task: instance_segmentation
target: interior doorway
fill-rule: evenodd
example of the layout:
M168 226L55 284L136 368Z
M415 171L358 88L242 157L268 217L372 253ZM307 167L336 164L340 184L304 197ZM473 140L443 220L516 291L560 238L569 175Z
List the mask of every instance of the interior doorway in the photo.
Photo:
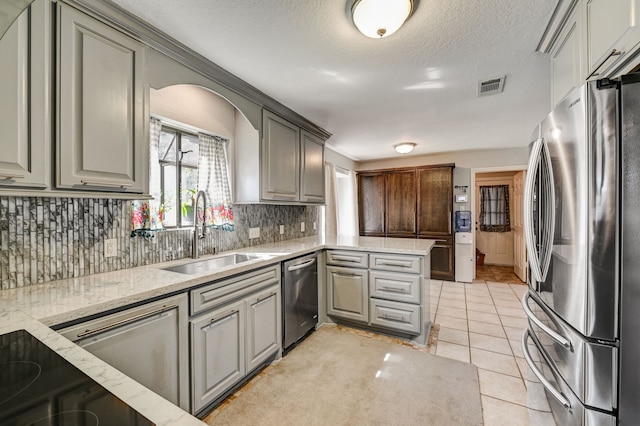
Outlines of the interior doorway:
M472 169L471 178L471 203L474 240L474 246L480 253L475 264L474 274L475 278L490 281L499 282L522 283L526 282L526 253L523 224L524 218L524 183L526 172L526 166L512 166L491 168ZM487 195L489 190L497 187L508 188L508 208L509 226L497 232L486 227L484 231L480 226L481 202ZM485 265L479 267L481 259Z

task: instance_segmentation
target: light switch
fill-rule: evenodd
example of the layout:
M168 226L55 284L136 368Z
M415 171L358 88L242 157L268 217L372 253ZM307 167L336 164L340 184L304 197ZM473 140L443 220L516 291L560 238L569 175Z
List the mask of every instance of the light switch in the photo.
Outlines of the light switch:
M260 228L258 227L254 227L256 228L250 228L249 231L249 238L252 239L259 238L260 236Z
M285 225L279 225L279 231L280 235L283 235L285 231L284 226Z
M300 230L301 232L305 232L305 222L301 222Z

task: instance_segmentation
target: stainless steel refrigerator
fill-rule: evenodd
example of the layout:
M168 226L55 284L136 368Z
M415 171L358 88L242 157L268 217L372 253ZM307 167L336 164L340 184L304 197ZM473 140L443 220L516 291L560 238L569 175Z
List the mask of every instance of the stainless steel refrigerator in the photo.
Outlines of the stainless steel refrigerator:
M522 302L530 324L523 337L523 350L528 364L544 386L551 410L558 425L631 425L640 422L640 316L640 75L628 75L618 81L604 80L590 82L568 95L537 127L532 138L525 194L525 233L529 261L528 292Z

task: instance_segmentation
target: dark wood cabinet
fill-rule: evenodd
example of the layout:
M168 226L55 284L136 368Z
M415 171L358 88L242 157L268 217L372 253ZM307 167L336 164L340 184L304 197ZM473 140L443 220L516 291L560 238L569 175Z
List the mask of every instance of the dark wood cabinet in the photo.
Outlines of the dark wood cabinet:
M359 210L359 227L360 235L365 236L385 236L385 172L366 172L364 173L358 173L358 205L362 206Z
M386 172L386 203L385 207L386 217L386 236L391 237L415 237L416 231L416 170L400 170Z
M433 239L437 241L431 253L431 277L435 279L454 280L454 254L452 217L453 203L453 164L412 168L377 170L358 173L358 191L360 236L379 236Z

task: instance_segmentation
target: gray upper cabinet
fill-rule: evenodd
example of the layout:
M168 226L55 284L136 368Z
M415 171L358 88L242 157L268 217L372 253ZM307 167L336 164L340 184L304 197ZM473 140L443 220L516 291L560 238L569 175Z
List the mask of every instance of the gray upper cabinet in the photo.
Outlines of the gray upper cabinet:
M144 114L146 92L144 86L144 46L121 32L66 5L58 3L58 31L59 36L58 55L58 91L59 97L58 114L59 128L57 138L56 187L92 191L107 191L141 193L147 192L148 184L147 170L148 152L145 135L148 124Z
M322 204L325 200L324 195L325 190L324 185L325 180L324 175L324 145L321 139L302 129L301 136L301 160L300 183L300 201L307 203L318 203Z
M0 139L0 188L13 188L46 189L49 185L50 141L50 78L50 49L48 45L48 34L51 28L49 3L45 0L37 0L24 12L18 18L0 41L0 128L2 132Z
M263 200L284 201L299 201L300 142L300 128L272 113L265 110L263 114L263 129L261 154L262 196Z

